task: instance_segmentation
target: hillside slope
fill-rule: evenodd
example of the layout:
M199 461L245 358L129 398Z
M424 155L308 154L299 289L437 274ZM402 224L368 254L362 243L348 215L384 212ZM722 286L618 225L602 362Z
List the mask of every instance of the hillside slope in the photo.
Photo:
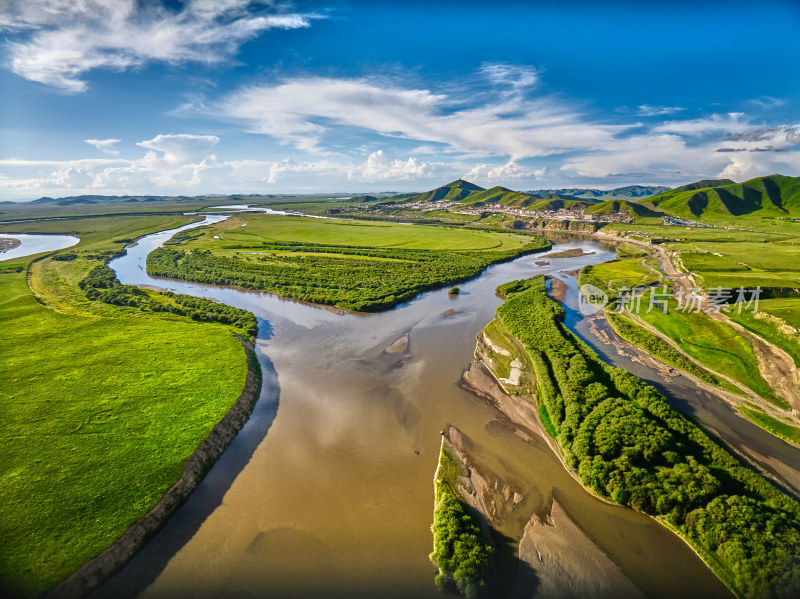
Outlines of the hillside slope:
M467 197L470 193L484 191L483 188L468 182L461 179L457 179L451 183L423 193L409 197L403 201L407 203L443 201L458 201Z
M800 177L790 177L779 174L755 178L739 184L727 180L717 181L703 181L678 188L638 202L637 205L685 218L699 220L722 220L729 221L733 217L751 216L762 217L775 217L800 216Z

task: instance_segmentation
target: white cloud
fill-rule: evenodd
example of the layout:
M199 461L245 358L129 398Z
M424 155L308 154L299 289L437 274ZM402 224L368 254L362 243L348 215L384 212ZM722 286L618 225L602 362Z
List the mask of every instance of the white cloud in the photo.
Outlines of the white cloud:
M639 116L656 116L671 115L686 109L678 106L654 106L643 104L638 107L635 114Z
M207 155L219 141L219 137L212 135L168 134L159 134L155 138L137 143L137 145L163 154L159 159L171 164L185 163L200 160Z
M590 123L563 103L552 98L527 99L521 92L499 94L495 100L467 108L456 107L465 99L422 89L405 89L390 82L365 79L340 79L306 76L274 84L247 87L227 96L210 112L214 115L240 122L251 132L266 134L304 151L322 151L332 131L338 127L350 128L356 131L376 133L389 138L402 138L442 144L452 152L485 156L507 156L513 161L528 157L548 155L575 150L599 149L613 142L614 136L630 127Z
M545 167L538 169L529 169L512 162L502 165L480 164L476 165L462 177L468 181L493 185L503 181L538 180L545 176L549 173L549 168Z
M159 3L140 3L133 0L7 0L0 5L0 29L22 37L28 32L26 39L8 42L11 70L22 77L74 93L85 91L88 85L81 77L88 71L98 68L123 70L155 61L173 64L188 62L216 63L231 58L242 43L270 29L292 29L310 26L313 15L269 12L250 0L196 0L188 2L178 10L172 10Z
M500 87L507 86L511 87L514 91L535 86L539 81L540 77L539 70L527 65L515 65L503 63L484 63L479 71L493 84Z
M92 139L88 139L84 142L96 147L97 149L106 154L113 155L119 155L119 151L113 148L113 146L122 140L116 139L106 139L102 140Z
M409 181L433 176L445 166L443 163L421 161L414 157L410 157L405 161L397 159L391 160L383 150L379 150L370 154L365 163L347 170L347 179L366 182L389 181Z
M679 121L668 121L653 128L653 131L657 133L675 133L690 136L700 136L712 133L729 133L747 131L750 127L744 113L729 113L725 115L715 114L697 119L690 119Z

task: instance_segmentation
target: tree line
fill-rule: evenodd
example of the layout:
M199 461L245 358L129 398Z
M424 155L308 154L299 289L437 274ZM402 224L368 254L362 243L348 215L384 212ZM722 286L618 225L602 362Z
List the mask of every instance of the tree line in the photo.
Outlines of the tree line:
M135 286L121 284L113 270L105 264L95 266L78 284L89 299L120 306L127 306L150 312L169 313L188 317L196 321L220 323L230 325L242 332L248 338L255 338L258 326L255 316L249 311L233 307L208 299L170 292L147 292Z

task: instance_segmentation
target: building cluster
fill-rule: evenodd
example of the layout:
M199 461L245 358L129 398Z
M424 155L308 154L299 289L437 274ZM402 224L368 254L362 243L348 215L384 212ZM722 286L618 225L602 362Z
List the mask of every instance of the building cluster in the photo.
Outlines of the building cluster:
M713 225L706 224L695 221L672 216L665 216L662 220L663 225L668 226L698 227L703 228L712 228L715 226Z
M557 220L568 220L588 222L615 222L628 223L633 222L633 218L624 210L616 213L596 214L587 214L580 210L567 209L551 210L529 210L522 208L498 205L494 205L489 207L485 206L456 209L451 210L454 214L481 215L487 213L494 213L505 214L517 217ZM449 203L446 207L437 202L432 204L423 202L421 209L429 210L434 209L447 209L455 203Z
M447 210L455 214L482 216L488 214L503 214L519 218L528 218L558 220L567 220L587 222L601 222L608 223L612 222L629 223L634 220L625 209L616 213L596 214L587 214L578 209L540 210L530 210L518 207L498 205L465 206L457 201L423 201L407 203L378 203L368 207L363 206L352 206L333 209L330 213L357 212L365 211L374 214L381 214L390 215L398 210L409 211L417 210L426 213L434 211Z

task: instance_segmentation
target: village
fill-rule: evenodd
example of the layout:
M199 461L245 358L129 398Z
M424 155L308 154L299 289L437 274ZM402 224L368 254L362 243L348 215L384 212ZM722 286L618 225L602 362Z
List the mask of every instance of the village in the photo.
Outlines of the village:
M482 217L492 214L502 214L517 217L588 222L618 223L630 223L634 221L626 209L615 213L587 213L579 209L535 210L496 204L488 206L484 205L469 207L464 207L460 202L440 201L420 201L408 203L383 202L372 206L365 210L360 206L337 209L337 212L367 212L373 214L391 215L400 209L404 211L420 211L426 214L432 212L446 211L453 214L472 215Z

